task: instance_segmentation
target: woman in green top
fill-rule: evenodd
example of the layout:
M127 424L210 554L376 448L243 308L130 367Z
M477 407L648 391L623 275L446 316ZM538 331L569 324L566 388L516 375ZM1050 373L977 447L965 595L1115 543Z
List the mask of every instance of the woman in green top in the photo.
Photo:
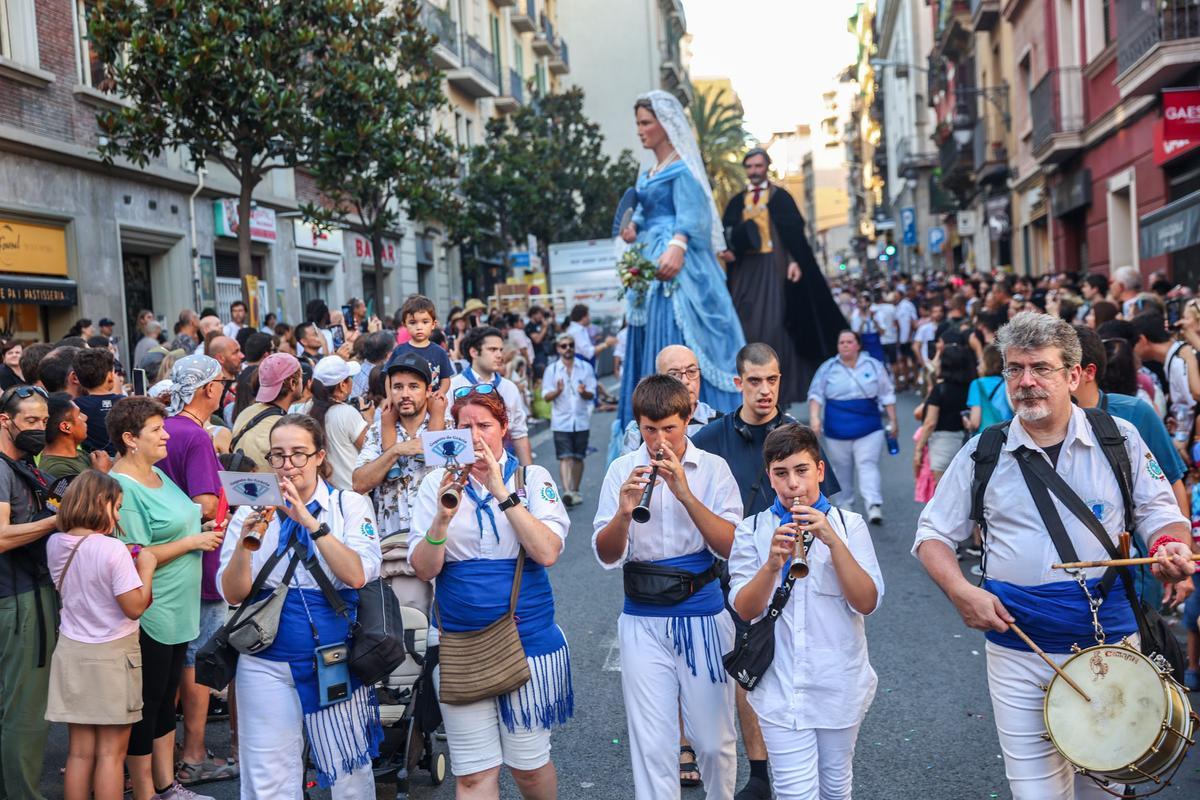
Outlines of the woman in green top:
M177 785L174 772L175 700L188 643L199 635L200 585L202 572L201 553L220 548L223 532L202 530L199 507L154 465L167 456L166 410L159 402L147 397L127 397L114 405L106 420L109 435L119 454L110 474L122 485L123 501L120 510L121 538L135 550L148 547L159 563L153 577L154 593L151 605L141 617L140 641L143 673L143 718L132 727L128 753L135 800L201 798Z

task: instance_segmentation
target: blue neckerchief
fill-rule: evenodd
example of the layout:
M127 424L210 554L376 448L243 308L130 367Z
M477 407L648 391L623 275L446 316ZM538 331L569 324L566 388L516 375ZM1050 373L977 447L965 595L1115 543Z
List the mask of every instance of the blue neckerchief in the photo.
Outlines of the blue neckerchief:
M276 550L276 554L283 554L290 545L293 538L306 548L306 560L314 559L316 552L315 542L311 538L310 532L300 524L285 514L281 514L278 543ZM314 517L318 517L321 507L315 498L307 504L306 508Z
M481 539L483 535L483 517L487 516L497 542L500 540L494 513L491 507L493 497L489 492L482 498L468 480L465 488L465 492L475 505L475 511ZM503 468L503 479L505 484L512 478L518 466L517 460L509 455L506 459Z
M780 520L780 525L793 523L793 518L789 508L785 508L777 495L770 509ZM823 494L819 494L817 501L810 506L823 514L828 514L832 507L831 503L828 500Z
M986 579L982 587L997 596L1030 638L1048 653L1063 654L1070 653L1074 644L1085 647L1093 640L1094 632L1090 608L1082 590L1073 579L1032 586L1022 586L999 580ZM1098 610L1099 620L1109 639L1114 641L1138 631L1137 623L1119 575ZM1001 646L1029 652L1030 648L1011 631L1004 633L987 631L986 640ZM1088 591L1094 596L1098 591L1099 578L1087 580Z
M475 375L471 367L468 367L464 369L462 374L470 381L472 386L482 383ZM502 379L499 373L495 373L491 382L492 387L498 388Z

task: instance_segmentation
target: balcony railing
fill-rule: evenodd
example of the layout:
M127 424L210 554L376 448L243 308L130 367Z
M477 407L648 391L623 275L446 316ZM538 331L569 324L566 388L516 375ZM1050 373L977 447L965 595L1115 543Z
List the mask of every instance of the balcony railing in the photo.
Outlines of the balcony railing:
M1067 67L1050 70L1036 85L1030 95L1030 103L1032 122L1032 147L1036 154L1057 134L1078 133L1083 128L1084 118L1082 100L1082 76L1080 67Z
M1000 17L1001 0L971 0L971 13L975 32L989 32L995 29Z
M498 86L499 79L495 56L474 37L467 37L465 41L464 56L464 66L474 70L490 81Z
M1158 44L1196 38L1200 37L1200 5L1194 0L1117 0L1117 57L1118 75L1127 71L1143 56Z
M921 169L931 169L938 166L939 160L938 154L932 150L923 137L905 137L898 142L896 152L896 159L898 174L906 178L915 178Z
M971 20L971 11L968 0L938 0L938 23L934 38L934 50L939 55L955 61L969 45L973 36L973 26Z
M437 45L450 51L457 57L459 53L457 25L448 12L427 2L423 5L421 13L422 21L428 31L437 37Z
M511 24L516 31L523 33L530 33L536 30L538 16L536 0L524 0L516 5L511 13L510 20Z
M508 80L507 95L512 98L518 104L524 104L524 95L523 97L524 88L522 79L519 73L515 70L510 70Z
M977 121L973 135L973 163L976 183L980 185L1001 182L1008 177L1008 154L1004 139L1004 129L997 119L985 115Z
M569 59L567 43L560 35L554 43L555 48L547 63L551 73L558 75L566 74L569 70Z

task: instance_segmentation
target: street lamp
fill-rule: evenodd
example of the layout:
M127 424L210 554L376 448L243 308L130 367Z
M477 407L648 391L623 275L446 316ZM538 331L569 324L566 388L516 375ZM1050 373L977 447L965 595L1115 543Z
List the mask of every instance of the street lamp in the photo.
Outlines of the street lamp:
M877 71L886 68L891 67L896 68L896 74L898 78L902 78L907 77L908 70L916 70L920 72L928 73L929 69L918 65L887 59L877 58L869 60L869 65Z
M952 121L952 135L960 150L969 145L974 134L974 124L964 97L960 94L957 101L956 108Z

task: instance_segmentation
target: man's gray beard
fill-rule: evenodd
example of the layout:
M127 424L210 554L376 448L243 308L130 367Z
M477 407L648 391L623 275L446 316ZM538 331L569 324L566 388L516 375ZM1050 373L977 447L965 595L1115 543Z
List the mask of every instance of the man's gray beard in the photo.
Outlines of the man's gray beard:
M1051 412L1050 406L1043 401L1038 405L1031 407L1020 405L1015 412L1018 417L1024 422L1038 422L1050 416Z

